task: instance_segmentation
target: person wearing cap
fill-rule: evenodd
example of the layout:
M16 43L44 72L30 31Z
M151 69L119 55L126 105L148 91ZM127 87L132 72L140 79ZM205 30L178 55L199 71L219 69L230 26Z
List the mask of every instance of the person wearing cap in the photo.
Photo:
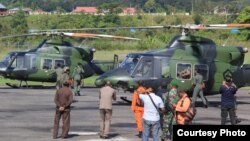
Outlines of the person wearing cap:
M74 69L72 77L73 76L74 83L73 81L74 86L73 84L74 88L74 92L75 96L80 96L81 81L83 79L83 75L84 71L82 67L82 64L80 63L79 62L75 68Z
M151 130L152 131L153 141L158 141L159 139L160 121L160 111L164 111L164 106L163 102L161 98L155 94L155 90L151 87L150 87L146 90L146 94L140 94L139 97L143 102L144 104L143 123L143 130L142 141L148 141L150 134Z
M176 124L176 120L174 116L175 116L175 110L173 106L171 105L176 104L177 104L178 100L180 99L177 92L178 86L178 82L176 80L172 80L170 84L171 89L170 90L168 94L167 94L164 102L165 108L166 109L163 115L163 127L161 136L161 140L164 141L167 136L168 132L170 134L169 138L172 139L173 124L174 125Z
M70 71L69 67L65 66L63 69L63 72L61 77L61 81L62 83L66 81L70 82L69 86L70 84L71 86L71 82L69 81L70 79L70 74L69 76ZM63 85L64 84L61 84L61 88Z
M56 82L56 89L59 89L62 85L61 79L63 72L63 70L60 63L58 63L57 66L56 70L54 71L56 71L56 75L57 79Z
M191 102L191 101L187 94L184 90L180 89L178 89L178 95L180 98L178 102L176 103L178 104L175 104L171 105L175 108L176 116L176 121L178 125L186 125L190 123L188 121L187 123L186 116L182 114L182 113L187 111L190 106Z
M235 100L236 102L235 96L237 89L235 85L233 85L231 77L225 77L225 79L222 84L219 90L219 92L221 95L221 124L224 125L226 124L226 119L229 113L231 124L234 125L236 124L236 121L235 116L236 118L235 109Z
M56 105L56 109L54 121L53 135L53 139L56 139L58 134L59 127L59 123L62 116L63 124L62 129L62 133L61 137L63 138L67 138L70 127L70 106L72 102L73 98L73 94L71 90L69 88L70 83L68 80L63 82L63 87L56 91L56 92L55 96L54 101Z
M106 138L108 138L111 120L112 114L112 100L116 101L116 93L115 89L112 88L111 85L110 81L107 81L105 86L100 89L99 96L99 102L100 100L99 107L100 115L101 119L100 126L100 134L99 132L100 138L108 139Z
M138 88L134 91L131 105L131 109L134 113L135 121L137 126L138 136L141 137L143 129L142 121L143 113L144 109L142 101L139 98L139 94L141 94L145 93L146 89L143 85L143 81L141 80L139 81L138 82Z

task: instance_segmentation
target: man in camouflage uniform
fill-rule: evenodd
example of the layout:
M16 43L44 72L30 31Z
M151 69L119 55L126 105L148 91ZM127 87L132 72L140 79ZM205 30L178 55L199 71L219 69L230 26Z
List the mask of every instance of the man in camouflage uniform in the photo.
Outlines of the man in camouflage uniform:
M176 81L177 80L173 80L170 85L171 85L171 89L167 95L166 96L164 103L166 111L165 112L163 115L163 126L162 130L161 141L165 141L166 138L169 132L170 135L169 138L172 140L173 125L177 124L176 123L176 121L174 117L174 106L173 108L172 104L176 104L178 102L179 98L177 91L178 85Z
M84 71L82 67L81 63L77 63L79 64L75 67L73 74L74 84L74 93L76 97L77 95L80 96L80 94L81 80L82 80Z
M61 83L61 87L64 85L62 83L68 80L70 80L70 76L69 75L70 71L69 67L65 67L64 66L63 71L60 81ZM71 85L71 84L70 83L70 85Z
M56 87L57 89L61 88L62 84L61 79L63 72L63 70L60 63L57 64L56 73L57 80L56 83Z

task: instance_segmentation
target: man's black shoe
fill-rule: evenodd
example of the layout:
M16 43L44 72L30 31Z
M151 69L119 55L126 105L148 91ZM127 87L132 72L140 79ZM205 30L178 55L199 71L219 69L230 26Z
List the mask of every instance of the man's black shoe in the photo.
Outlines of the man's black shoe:
M240 123L242 121L240 119L236 119L236 124Z
M208 106L206 105L204 105L204 108L208 108Z
M139 132L138 137L141 138L142 136L142 132Z
M103 139L108 139L108 136L103 136Z

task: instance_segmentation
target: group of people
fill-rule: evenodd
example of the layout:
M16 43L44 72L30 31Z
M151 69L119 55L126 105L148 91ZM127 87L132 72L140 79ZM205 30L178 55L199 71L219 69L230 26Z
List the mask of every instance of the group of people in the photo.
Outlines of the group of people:
M61 138L67 138L70 127L70 105L72 104L73 100L73 93L70 88L71 81L69 80L65 80L63 84L63 87L57 90L55 96L54 101L56 105L56 109L54 122L53 135L53 139L57 139L58 137L59 123L61 118L61 116L63 121L62 132ZM100 138L106 139L109 138L109 132L112 114L112 101L116 101L116 92L114 88L112 88L111 83L107 81L105 86L100 89L99 94L99 102L100 100L99 107L100 115L101 119L100 128L100 133L99 131Z
M58 64L56 69L56 73L57 77L56 86L57 90L55 96L54 101L56 105L56 109L54 121L53 134L53 139L56 139L58 135L59 125L59 123L62 116L63 123L62 132L61 138L67 138L70 126L70 105L72 104L73 100L73 95L78 96L80 96L80 91L81 81L84 71L81 64L79 62L75 69L74 69L72 77L70 75L70 71L69 67L66 67L62 68L61 64ZM72 82L74 87L73 92L71 89ZM72 80L73 77L73 82Z
M201 98L205 108L209 106L203 94L203 89L204 87L202 75L197 71L193 81L193 94L191 99L184 90L178 88L178 84L176 80L171 81L170 86L170 90L163 99L156 95L156 91L151 88L152 87L147 88L143 86L143 82L141 81L138 82L138 88L134 92L132 102L131 109L134 113L135 117L135 121L137 126L138 135L141 139L142 136L142 141L148 141L151 130L152 132L153 140L158 141L159 137L163 141L167 138L172 140L173 136L173 125L187 125L191 123L190 119L188 119L184 113L189 109L191 105L195 106L195 104L198 94ZM219 91L221 95L221 124L224 125L226 124L226 119L229 113L232 125L237 124L235 123L240 122L236 115L236 98L235 96L237 89L232 80L232 77L226 76L221 86ZM160 128L162 131L160 136L159 134ZM160 122L160 117L162 118L162 122Z
M202 77L198 72L194 79L193 83L194 87L192 101L189 97L186 92L178 87L178 83L176 80L172 80L170 84L170 90L167 95L163 98L157 95L157 90L152 87L145 87L142 80L138 82L138 88L134 92L131 107L131 109L134 113L137 127L138 135L144 141L148 141L152 131L153 140L157 141L160 139L163 141L167 138L172 139L173 131L173 125L188 125L191 121L186 119L188 118L183 113L187 111L191 104L195 105L196 98L198 94L202 99L206 109L207 108L207 104L203 94ZM55 100L56 108L54 124L53 139L57 138L60 118L63 117L62 138L66 138L67 137L70 125L70 106L73 101L73 93L70 88L71 80L68 78L63 81L63 86L59 88L56 92L54 102ZM99 134L101 138L105 139L109 138L109 131L111 122L112 112L112 101L116 101L116 92L114 88L112 88L111 84L108 80L105 86L100 89L99 98L99 108L101 120ZM235 106L236 102L235 95L237 88L233 83L231 77L226 77L222 84L220 88L221 98L221 123L222 125L226 124L226 119L229 113L231 120L231 124L236 124L237 121L235 111ZM162 133L160 136L160 129L162 129ZM74 93L78 91L78 89L75 90ZM162 123L160 119L164 119ZM67 72L65 69L63 73Z
M134 91L131 108L135 115L135 119L137 127L138 135L140 137L142 137L142 141L148 141L151 130L152 132L153 140L158 141L160 137L159 135L161 127L162 127L162 131L161 140L165 140L168 130L170 133L170 137L172 134L172 126L176 124L182 125L189 124L185 119L185 117L182 113L186 111L191 103L190 99L184 90L178 89L178 85L176 81L171 81L171 89L163 102L162 98L156 94L156 90L154 88L150 87L147 88L143 86L143 82L139 80L138 84L138 88ZM161 116L163 116L163 126L160 121Z
M80 92L81 82L83 78L83 75L84 71L81 63L78 63L76 67L75 67L73 71L72 76L70 76L70 71L69 67L65 66L63 69L60 63L57 64L56 73L57 78L56 83L56 88L58 89L63 87L63 83L66 81L70 82L70 86L73 85L73 91L75 96L79 96L81 95Z

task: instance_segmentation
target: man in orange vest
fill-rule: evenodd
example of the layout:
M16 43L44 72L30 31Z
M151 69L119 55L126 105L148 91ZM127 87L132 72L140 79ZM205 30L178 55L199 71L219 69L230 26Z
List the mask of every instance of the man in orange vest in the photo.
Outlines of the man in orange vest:
M191 103L191 101L187 94L184 90L178 90L178 92L180 99L175 106L175 104L173 104L173 107L175 107L176 115L177 124L180 125L190 124L187 121L187 117L182 114L182 113L187 111Z
M139 80L141 81L138 81L138 88L134 91L133 96L131 107L131 110L134 112L136 124L137 126L137 130L139 133L138 135L141 139L143 129L142 120L144 109L142 101L139 98L139 94L145 93L146 89L143 85L143 81Z

